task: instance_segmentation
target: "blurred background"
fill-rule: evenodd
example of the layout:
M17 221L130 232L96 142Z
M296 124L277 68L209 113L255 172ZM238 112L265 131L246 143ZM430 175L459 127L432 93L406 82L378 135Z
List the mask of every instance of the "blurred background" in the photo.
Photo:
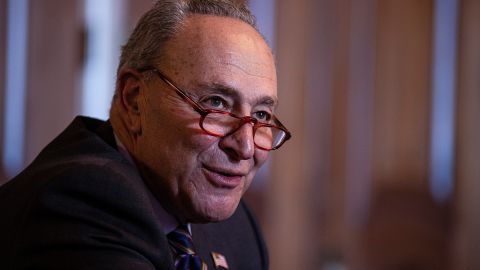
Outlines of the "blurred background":
M433 269L480 270L480 149L480 6L479 0L250 0L249 4L257 17L259 27L272 47L277 59L280 106L278 115L293 134L293 139L278 151L272 153L272 158L248 192L247 199L259 217L270 249L271 269L368 270L374 269L397 270ZM57 135L78 113L107 120L119 51L141 14L151 6L151 0L0 0L0 184L6 182L32 161L42 148Z

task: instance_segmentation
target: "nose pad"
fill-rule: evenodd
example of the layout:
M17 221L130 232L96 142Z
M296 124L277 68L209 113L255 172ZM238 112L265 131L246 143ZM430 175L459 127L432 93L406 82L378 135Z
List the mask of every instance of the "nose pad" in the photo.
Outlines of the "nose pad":
M246 122L234 132L222 138L219 143L220 147L231 156L233 155L235 159L246 160L252 158L255 150L253 128L253 123Z

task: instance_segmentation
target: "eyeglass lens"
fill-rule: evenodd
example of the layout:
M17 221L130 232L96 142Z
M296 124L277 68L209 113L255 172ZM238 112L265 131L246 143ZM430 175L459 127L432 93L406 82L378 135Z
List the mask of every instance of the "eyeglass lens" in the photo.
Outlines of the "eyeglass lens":
M204 116L202 124L202 128L209 133L213 135L220 136L225 136L240 127L245 122L228 114L211 112ZM274 127L264 126L260 126L255 129L254 137L254 141L257 146L267 149L271 149L276 147L283 143L284 139L285 141L286 133L282 130Z

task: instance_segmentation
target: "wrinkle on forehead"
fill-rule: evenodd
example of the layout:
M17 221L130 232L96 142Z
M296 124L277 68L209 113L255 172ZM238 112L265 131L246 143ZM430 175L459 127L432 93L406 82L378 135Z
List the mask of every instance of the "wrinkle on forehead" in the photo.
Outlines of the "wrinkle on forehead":
M197 89L203 90L207 93L221 93L233 97L238 100L245 102L245 98L242 91L234 87L228 85L228 83L218 82L198 82L195 84ZM249 101L249 103L257 105L262 104L274 108L278 105L278 100L275 95L271 96L272 95L265 94L260 91L254 91L253 92L259 94L251 96L252 100Z
M233 61L226 60L224 61L220 61L218 62L225 65L229 65L239 69L240 70L244 73L248 75L257 77L273 81L276 79L272 78L271 74L267 74L270 72L260 72L267 70L264 68L255 68L255 66L257 66L261 65L266 66L266 64L258 62L254 63L252 63L250 67L245 67L236 63Z
M218 59L217 63L221 65L231 66L240 70L245 74L265 79L272 81L276 80L276 76L275 71L271 68L275 66L273 62L273 56L268 52L263 52L269 56L265 57L260 57L264 60L269 59L266 61L260 61L258 57L254 57L253 55L240 54L236 52L230 51L225 51L222 56Z

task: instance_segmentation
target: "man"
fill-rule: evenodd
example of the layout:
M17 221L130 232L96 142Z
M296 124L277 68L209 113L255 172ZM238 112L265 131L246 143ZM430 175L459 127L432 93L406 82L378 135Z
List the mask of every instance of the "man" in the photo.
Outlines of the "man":
M280 147L291 135L273 114L277 102L275 66L271 51L255 27L253 17L244 6L227 0L159 1L140 21L123 50L117 74L117 85L108 122L78 116L63 133L47 146L27 169L0 189L0 269L208 269L268 269L268 259L262 236L251 214L241 199L259 167L266 161L269 151Z

